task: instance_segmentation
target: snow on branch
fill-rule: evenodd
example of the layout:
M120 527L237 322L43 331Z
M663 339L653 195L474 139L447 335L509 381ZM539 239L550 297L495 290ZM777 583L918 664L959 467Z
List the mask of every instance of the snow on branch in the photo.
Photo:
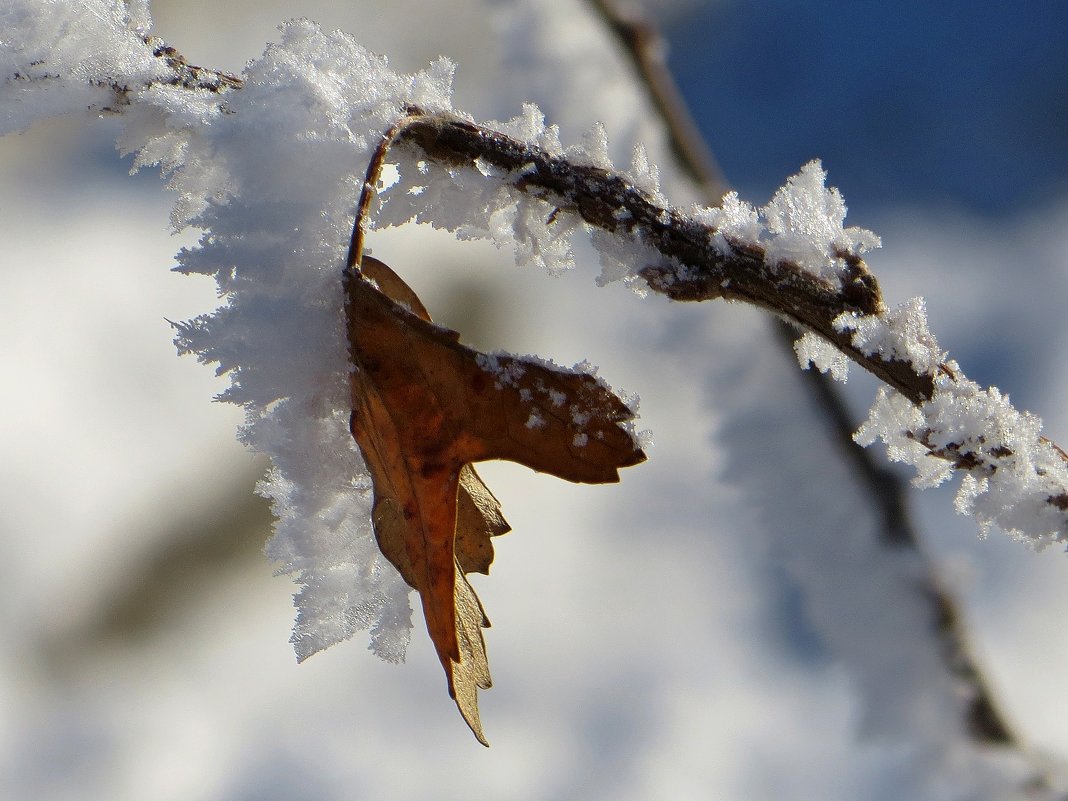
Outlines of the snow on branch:
M83 0L79 2L13 0L0 11L0 135L22 131L38 120L88 109L100 112L117 111L131 102L131 96L154 87L158 92L167 87L215 93L242 85L235 76L190 65L178 52L146 33L151 25L145 2Z
M179 271L215 276L225 305L178 327L177 344L231 379L223 398L247 410L241 440L273 460L261 490L272 498L278 522L268 553L301 583L293 642L301 659L370 627L373 650L388 659L402 659L410 626L407 586L379 553L370 526L370 479L349 432L349 371L341 275L352 225L356 188L364 187L353 248L358 259L363 226L425 221L465 237L485 237L516 249L517 259L560 271L572 265L571 237L589 231L602 259L601 282L617 280L685 302L718 298L754 304L792 321L809 333L800 354L822 367L843 371L816 336L887 383L858 438L887 441L891 457L916 463L923 483L935 483L954 469L966 473L957 507L1040 545L1068 539L1068 468L1063 453L1041 436L1037 418L1014 411L1000 392L977 388L938 348L918 302L889 310L860 254L879 243L870 232L844 227L845 206L817 163L809 164L760 210L729 193L719 207L672 208L660 193L656 169L639 148L628 169L616 169L608 157L604 127L593 129L581 145L565 149L534 105L509 122L479 124L451 108L452 64L442 58L420 73L401 75L346 35L297 20L282 27L280 40L236 77L190 65L174 50L147 34L147 11L115 0L12 0L0 10L0 132L18 131L45 117L74 112L120 113L125 122L120 148L136 155L134 168L157 164L178 196L171 223L203 231L199 244L179 253ZM396 165L401 179L377 199L369 189L385 159Z
M730 193L719 208L675 209L664 204L657 190L599 164L586 153L566 154L535 141L547 133L528 127L525 140L447 113L428 114L410 107L407 120L393 124L378 153L384 159L388 143L411 146L438 165L458 192L470 191L471 174L480 174L514 192L498 192L481 213L496 226L502 213L512 206L523 220L531 218L530 199L540 202L546 229L556 225L562 212L578 216L588 228L613 235L613 240L593 236L606 261L619 263L628 271L611 276L636 281L675 300L737 299L773 311L828 343L885 382L893 391L882 390L857 438L863 445L884 439L892 459L916 466L918 486L934 486L958 469L966 474L957 498L957 509L974 514L984 532L993 524L1040 547L1068 539L1068 456L1040 434L1041 420L1016 410L997 389L981 390L942 350L929 330L922 300L914 299L889 309L860 254L880 243L871 232L842 226L846 210L838 190L825 188L825 174L818 162L809 163L759 211ZM808 339L803 337L805 359L844 378L844 364ZM414 218L430 222L446 201L441 189L428 195L418 186ZM468 220L450 226L469 236L478 235L476 223ZM522 239L529 234L517 226L513 234L525 248ZM501 239L488 224L482 235ZM388 193L395 196L406 188L404 181ZM352 245L359 249L359 225Z

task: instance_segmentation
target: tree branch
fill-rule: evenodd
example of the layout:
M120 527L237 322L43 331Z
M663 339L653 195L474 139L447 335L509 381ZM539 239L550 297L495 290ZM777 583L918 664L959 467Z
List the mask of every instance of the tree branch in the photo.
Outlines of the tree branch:
M876 463L870 452L852 439L857 426L849 413L845 400L828 375L811 369L804 372L807 387L825 417L844 457L854 468L868 494L872 507L879 510L882 542L890 548L906 548L918 553L925 570L919 590L929 602L932 625L938 635L944 660L950 672L971 689L971 695L965 715L970 735L979 742L1019 746L1019 740L995 703L990 687L972 656L956 601L943 585L922 549L908 510L908 497L903 480L895 473ZM649 19L624 11L615 0L589 0L591 5L616 35L665 124L676 160L701 185L709 202L717 202L730 187L691 114L664 59L664 46L659 30ZM775 341L792 354L795 335L794 327L780 320L774 327Z
M800 326L820 334L863 367L917 404L930 399L934 392L933 376L916 372L908 362L864 354L852 344L850 333L837 330L833 321L844 312L870 316L885 310L877 283L860 258L848 253L839 254L850 264L850 277L841 289L789 262L767 263L762 247L725 238L717 243L717 230L676 210L659 206L645 193L624 178L594 166L579 164L453 115L426 113L411 107L406 118L389 130L368 170L360 206L365 213L368 206L366 193L372 191L390 145L411 144L432 160L453 167L475 167L476 160L509 174L504 180L520 191L539 198L560 210L575 213L591 227L645 244L664 257L658 263L645 266L639 273L651 289L679 301L740 300L780 314Z
M198 66L189 63L185 57L158 37L146 36L141 38L152 50L152 54L167 70L165 77L148 82L146 86L156 85L175 86L190 90L202 90L217 94L240 88L245 84L241 78L226 72ZM121 113L122 109L130 103L131 85L116 79L106 82L96 81L96 85L111 90L112 100L98 108L98 112L110 114ZM15 79L24 77L16 74ZM49 78L54 76L43 76Z
M881 319L886 310L877 282L859 255L843 251L835 254L845 266L837 283L807 272L795 262L769 259L762 245L739 240L677 210L658 205L650 196L623 177L596 166L574 162L452 114L428 114L411 107L389 130L369 168L369 177L395 143L413 146L431 159L446 166L472 167L479 163L498 169L514 189L553 204L559 211L576 213L588 226L642 244L660 254L655 263L648 264L638 272L651 289L678 301L740 300L768 310L822 337L916 406L922 408L935 397L938 381L946 388L966 381L951 361L931 370L916 369L910 362L855 343L854 326L837 325L845 315L862 321ZM908 435L928 453L981 480L992 477L1003 463L1013 470L1014 449L979 435L977 443L936 442L929 429L919 427ZM241 79L227 73L194 66L160 40L146 36L155 56L167 65L167 76L154 82L220 94L242 88ZM1043 437L1037 441L1057 454L1062 464L1055 477L1040 467L1035 472L1050 489L1043 500L1056 525L1036 540L1068 539L1068 479L1062 480L1065 452ZM115 81L97 83L111 88L124 106L131 88ZM370 196L363 199L355 228L363 228ZM362 233L354 229L353 248ZM365 182L363 195L374 188Z
M849 320L885 322L887 310L877 281L859 255L839 249L834 255L846 264L838 284L809 272L795 262L770 259L764 246L736 238L676 209L661 206L629 180L600 167L579 163L449 113L427 113L413 106L387 132L368 168L354 230L350 265L355 265L370 197L390 147L408 145L435 162L450 168L492 168L501 174L500 180L520 192L541 199L558 211L577 214L588 226L648 247L659 256L637 272L652 290L679 301L738 300L764 308L825 339L921 410L940 393L943 397L955 390L976 394L954 362L943 362L928 370L856 340L857 325ZM982 480L991 477L1003 466L1012 471L1016 450L979 433L976 443L938 443L928 427L908 432L931 455ZM1055 539L1068 539L1068 483L1037 466L1037 475L1050 486L1044 502L1056 513ZM1068 461L1063 451L1044 438L1038 438L1042 446L1051 446L1063 461Z
M187 89L201 89L216 93L231 89L241 88L244 83L241 78L226 72L205 68L190 64L177 50L156 37L146 36L143 41L153 48L153 55L165 63L174 75L174 79L167 82L172 85L179 85Z
M665 43L656 25L638 12L625 10L615 0L589 0L591 6L616 36L664 123L676 161L701 188L708 203L716 204L731 188L691 113L665 61ZM907 511L906 488L898 475L877 463L868 451L851 438L858 425L851 418L842 393L833 385L831 376L809 369L805 374L807 386L831 427L833 436L841 443L843 452L862 478L874 507L880 510L883 538L888 545L918 547L918 542ZM792 325L780 320L773 325L774 341L792 357L796 331Z

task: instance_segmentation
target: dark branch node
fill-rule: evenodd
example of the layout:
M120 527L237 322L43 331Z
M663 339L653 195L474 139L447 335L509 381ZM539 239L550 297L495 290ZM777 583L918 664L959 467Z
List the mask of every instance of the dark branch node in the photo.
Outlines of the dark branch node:
M153 55L165 62L167 66L174 74L166 83L191 89L202 89L215 93L219 93L226 90L243 87L243 79L228 73L204 68L190 64L186 58L174 48L157 38L146 36L143 40L153 48Z

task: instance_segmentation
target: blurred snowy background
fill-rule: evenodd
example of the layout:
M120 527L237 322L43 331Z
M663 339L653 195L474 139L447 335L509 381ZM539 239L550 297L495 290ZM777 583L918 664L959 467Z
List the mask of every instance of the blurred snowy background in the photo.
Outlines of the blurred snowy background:
M0 672L0 796L15 799L600 799L805 799L1005 797L954 739L931 639L910 620L900 588L881 586L881 556L864 544L873 521L801 389L801 374L772 347L761 315L733 305L683 306L594 286L595 259L586 251L575 274L556 279L513 268L510 254L413 227L375 235L374 250L415 285L433 314L477 345L598 364L605 379L642 396L642 423L656 437L649 461L610 487L576 487L508 465L481 468L515 530L499 542L492 576L475 580L494 626L486 635L496 685L480 699L491 750L474 743L452 705L420 620L403 667L377 661L358 637L296 666L288 640L293 586L261 556L270 518L252 486L265 467L233 441L239 410L209 400L226 385L200 364L175 357L170 325L216 305L212 284L166 272L193 234L168 235L170 197L150 170L131 178L113 147L119 120L62 119L0 141L0 362L7 384L0 402L2 585ZM850 207L848 222L880 233L885 247L869 259L891 303L924 294L934 332L974 379L997 385L1044 418L1051 438L1068 442L1065 300L1068 296L1068 15L1063 4L783 2L662 3L656 11L672 43L670 61L723 168L744 198L761 204L800 164L819 156ZM633 142L647 140L672 199L685 203L651 117L604 34L578 3L475 3L155 0L155 32L199 64L237 71L294 15L346 30L408 72L442 53L458 63L456 105L483 119L512 117L526 99L538 101L569 143L603 119L617 163L627 163ZM1068 760L1068 702L1061 679L1067 665L1068 557L1056 548L1037 555L997 533L982 542L945 488L910 496L924 545L962 605L973 649L1009 722L1036 751ZM874 386L854 369L847 389L860 417Z

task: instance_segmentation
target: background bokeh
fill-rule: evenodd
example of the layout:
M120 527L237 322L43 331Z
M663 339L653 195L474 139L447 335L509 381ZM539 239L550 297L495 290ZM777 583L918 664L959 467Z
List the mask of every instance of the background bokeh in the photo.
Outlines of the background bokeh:
M42 799L339 799L958 798L966 784L951 770L940 784L905 726L879 722L895 702L891 680L881 698L832 646L798 565L805 538L822 525L846 536L869 525L854 515L857 495L799 388L796 369L770 349L760 315L733 306L685 307L593 285L597 258L582 248L577 273L558 280L512 268L510 254L414 227L376 235L375 251L412 280L435 316L479 346L535 353L566 364L589 358L610 382L641 394L643 421L657 441L649 461L612 487L575 487L504 464L483 470L515 530L500 542L492 575L476 584L494 624L487 637L496 686L481 698L490 751L472 741L446 695L439 665L417 619L408 662L389 666L367 653L358 638L296 666L288 641L293 587L262 556L270 515L252 488L265 466L233 441L240 410L209 401L226 383L190 359L175 359L170 325L217 304L213 285L166 271L195 233L169 234L170 197L152 170L132 176L114 149L117 119L61 119L0 141L0 362L7 390L0 396L0 581L6 590L0 620L0 796ZM851 208L849 221L880 233L885 247L869 260L891 302L924 294L935 333L975 379L997 385L1044 418L1051 438L1068 442L1065 300L1068 296L1068 14L1061 3L871 3L727 1L656 6L671 46L669 61L723 169L745 198L761 204L802 163L819 156ZM458 63L456 105L481 118L508 118L534 98L570 141L603 118L619 162L657 126L617 83L620 60L606 62L589 20L568 19L556 30L504 3L154 1L155 31L194 62L239 71L291 16L346 30L408 71L443 53ZM1063 693L1068 564L1058 548L1037 555L998 533L980 541L970 520L953 516L951 488L913 496L923 545L962 604L972 644L1006 714L1028 744L1054 759L1068 758L1068 702ZM874 386L855 372L846 388L860 418ZM664 163L668 197L689 199ZM839 568L833 548L825 564L829 585Z

